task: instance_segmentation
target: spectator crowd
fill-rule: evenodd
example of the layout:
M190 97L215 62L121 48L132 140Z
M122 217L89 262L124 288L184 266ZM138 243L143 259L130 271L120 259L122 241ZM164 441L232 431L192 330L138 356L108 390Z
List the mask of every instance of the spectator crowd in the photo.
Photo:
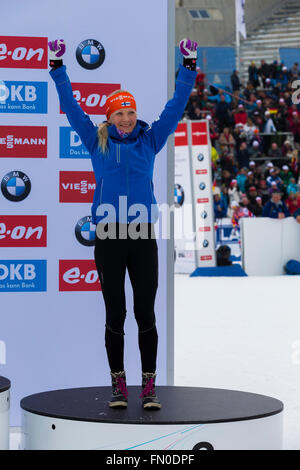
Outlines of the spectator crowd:
M238 225L241 217L260 217L283 218L293 215L300 224L300 186L299 173L300 127L300 89L294 88L293 83L300 78L299 66L296 62L290 70L282 63L275 62L268 64L263 60L258 68L253 61L248 70L248 82L242 86L238 71L233 71L231 78L231 88L208 83L205 74L199 68L195 84L186 108L184 117L191 120L207 119L209 123L212 153L213 186L215 219L230 217L234 225Z

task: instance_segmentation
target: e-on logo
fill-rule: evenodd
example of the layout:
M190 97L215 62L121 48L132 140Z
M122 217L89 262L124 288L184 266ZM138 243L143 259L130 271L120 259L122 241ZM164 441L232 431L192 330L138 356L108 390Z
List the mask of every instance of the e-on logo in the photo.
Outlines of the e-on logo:
M12 171L5 175L1 182L1 190L4 197L10 201L14 202L18 202L23 200L29 195L31 188L31 184L30 180L27 175L20 171Z
M78 46L76 50L76 58L78 62L83 68L90 69L95 69L101 66L105 59L105 51L103 45L98 41L94 39L88 39L81 42Z
M91 216L87 216L80 219L77 223L75 227L75 235L78 242L85 246L93 246L95 243L96 229L94 224L92 224L91 220L92 220Z
M174 201L175 207L180 207L183 205L184 199L184 192L182 186L178 185L180 184L175 184L174 193Z

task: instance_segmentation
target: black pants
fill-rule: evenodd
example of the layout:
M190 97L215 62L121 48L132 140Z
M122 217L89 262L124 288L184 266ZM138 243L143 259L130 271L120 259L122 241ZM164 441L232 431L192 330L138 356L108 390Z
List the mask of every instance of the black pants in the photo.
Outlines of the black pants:
M96 236L95 253L95 261L101 284L106 311L105 345L107 352L109 365L112 372L124 371L124 326L126 315L126 303L124 286L126 270L127 268L133 290L134 308L134 313L138 326L138 341L141 357L142 372L155 372L156 364L158 337L155 321L154 305L158 283L158 266L157 243L155 238L150 238L153 233L153 225L147 223L148 237L134 239L130 238L127 225L125 228L126 238L121 238L124 234L124 225L120 236L120 228L117 223L116 239L109 238L103 239Z

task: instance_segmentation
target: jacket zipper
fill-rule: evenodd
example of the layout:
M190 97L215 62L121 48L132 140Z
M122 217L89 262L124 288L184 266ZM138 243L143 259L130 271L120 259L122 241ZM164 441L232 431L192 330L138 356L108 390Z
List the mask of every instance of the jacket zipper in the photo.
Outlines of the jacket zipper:
M100 195L100 199L99 204L103 203L102 202L102 198L103 184L103 179L101 180Z
M149 180L150 189L151 193L151 201L153 204L154 200L152 187L151 180Z
M117 158L117 163L120 163L120 144L117 144L117 152L116 150Z

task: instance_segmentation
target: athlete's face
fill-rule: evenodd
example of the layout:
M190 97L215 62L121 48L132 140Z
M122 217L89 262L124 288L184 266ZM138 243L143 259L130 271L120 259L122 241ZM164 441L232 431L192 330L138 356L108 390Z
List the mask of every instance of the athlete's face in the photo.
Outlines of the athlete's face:
M136 125L137 119L136 111L134 109L130 108L126 108L114 112L110 117L109 121L117 127L117 128L125 133L129 133L132 132Z

